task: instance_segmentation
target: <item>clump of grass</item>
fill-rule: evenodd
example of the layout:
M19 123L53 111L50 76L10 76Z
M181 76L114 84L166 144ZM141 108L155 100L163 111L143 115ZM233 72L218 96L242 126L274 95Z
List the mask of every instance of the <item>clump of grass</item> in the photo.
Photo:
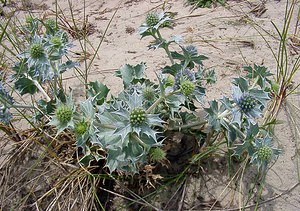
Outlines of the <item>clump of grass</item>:
M193 8L209 8L213 5L217 4L218 3L222 5L225 5L226 1L227 0L187 0L187 4L189 4L193 6Z

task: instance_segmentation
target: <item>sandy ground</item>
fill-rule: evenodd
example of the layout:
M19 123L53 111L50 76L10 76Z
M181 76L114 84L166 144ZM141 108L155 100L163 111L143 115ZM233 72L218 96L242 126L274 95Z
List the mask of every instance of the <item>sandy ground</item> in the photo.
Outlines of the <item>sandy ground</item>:
M283 22L285 1L266 0L264 5L261 1L229 1L225 7L220 6L213 8L198 9L191 11L191 7L186 7L183 0L170 0L165 2L165 8L169 11L178 13L175 17L175 29L163 29L162 34L166 37L176 34L183 36L185 44L192 44L198 46L198 51L210 58L203 64L208 68L215 68L218 78L217 84L208 88L207 99L211 100L224 94L231 95L230 82L232 78L240 74L243 66L249 64L264 64L273 73L276 69L276 64L270 50L258 32L259 31L264 35L270 46L276 50L278 41L273 37L276 33L271 20L281 29ZM84 5L82 0L70 0L75 17L81 23L85 14L92 27L93 32L88 38L94 48L98 45L113 13L117 10L90 71L89 76L90 81L99 80L111 88L113 95L121 89L121 81L114 76L114 71L126 63L134 65L146 61L147 69L146 75L151 79L155 79L155 72L168 63L167 59L162 49L154 50L147 50L150 39L146 38L141 40L137 29L143 22L147 12L161 9L164 2L157 0L124 0L119 5L118 1L110 0L97 1L93 0L86 0ZM279 146L283 149L283 153L268 173L266 186L263 196L263 200L267 200L280 194L285 194L265 204L260 210L282 210L293 211L300 210L300 186L288 192L284 192L298 183L297 164L300 160L297 155L296 144L299 139L294 133L283 108L278 118L284 122L277 127L276 134ZM226 205L230 197L227 193L221 194L228 182L228 178L224 178L220 176L212 176L210 183L214 185L210 193L215 199L219 199L222 205ZM35 6L43 4L43 8L34 8L33 12L41 16L50 16L55 8L54 0L38 1L32 1ZM75 73L71 71L64 75L67 85L74 89L77 96L82 95L82 86L75 77ZM199 180L191 179L188 185L188 200L193 201L192 193L205 194L199 184ZM68 19L71 20L69 5L64 1L58 0L59 6ZM82 54L78 40L74 40L75 47L72 51L75 59L80 60L78 54ZM293 97L288 101L300 106L299 96ZM296 21L294 17L291 26L291 33L293 32ZM298 54L297 48L291 48L292 54ZM93 54L92 46L88 46L88 52ZM299 72L295 78L295 82L299 82ZM235 200L233 208L237 206L238 195ZM246 186L252 181L244 181ZM223 195L227 195L223 201ZM82 68L85 63L81 62Z

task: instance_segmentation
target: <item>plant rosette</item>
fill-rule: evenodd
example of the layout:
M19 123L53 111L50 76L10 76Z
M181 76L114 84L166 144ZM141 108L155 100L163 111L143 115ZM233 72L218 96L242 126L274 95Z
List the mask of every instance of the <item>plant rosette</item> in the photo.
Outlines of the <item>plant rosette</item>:
M91 142L94 145L99 145L107 150L108 155L107 160L107 165L111 172L117 169L121 169L136 172L138 169L138 163L143 163L146 159L146 155L148 154L151 147L162 145L158 140L158 136L160 132L155 127L161 128L163 121L160 119L158 114L149 114L146 110L142 94L138 94L135 90L131 95L126 92L119 93L118 99L113 100L109 103L105 103L98 107L98 111L96 114L96 121L94 125L95 132L95 136Z

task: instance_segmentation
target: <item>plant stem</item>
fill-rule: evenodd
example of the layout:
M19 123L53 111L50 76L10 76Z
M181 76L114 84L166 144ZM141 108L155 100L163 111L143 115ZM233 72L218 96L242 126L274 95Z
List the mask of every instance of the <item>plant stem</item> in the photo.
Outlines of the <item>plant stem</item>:
M150 147L142 141L136 134L137 133L132 133L131 135L135 141L146 149Z
M231 124L229 120L226 118L224 118L224 121L230 125L231 125L231 128L232 126L235 130L235 131L239 133L244 140L246 137L246 135L238 128L233 124Z
M9 138L10 138L14 141L16 142L20 142L22 140L17 132L11 123L8 124L10 125L6 125L1 122L0 123L0 130L7 134Z
M146 113L149 113L160 103L167 97L172 96L172 95L180 93L180 91L178 90L173 92L172 92L166 95L163 95L158 98L146 111Z
M182 129L186 129L195 127L203 125L207 123L207 120L202 120L204 121L199 121L184 125L180 126L175 126L172 128L168 128L168 130L176 130L180 131Z
M219 114L217 118L220 119L226 117L232 113L228 110L225 110L225 111L220 114Z
M170 60L172 65L175 64L175 63L171 54L168 47L168 43L165 47L164 45L163 48L166 52ZM162 43L165 42L165 39L163 39L158 29L157 32L158 38Z
M258 75L255 79L255 80L250 89L253 89L256 85L258 83L259 77Z
M47 102L50 102L51 100L51 98L49 96L37 80L32 79L28 74L25 74L25 75L28 79L32 80L34 84L38 89L40 92L41 90L41 92L45 97Z

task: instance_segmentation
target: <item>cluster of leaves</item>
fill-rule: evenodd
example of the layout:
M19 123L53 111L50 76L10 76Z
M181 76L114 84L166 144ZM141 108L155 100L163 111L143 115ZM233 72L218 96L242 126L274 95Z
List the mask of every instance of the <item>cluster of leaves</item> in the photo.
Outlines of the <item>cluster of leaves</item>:
M70 46L65 32L59 29L54 21L41 22L45 28L42 36L38 34L40 21L32 18L28 19L25 29L32 37L28 37L29 45L27 49L19 55L20 60L15 66L15 87L22 94L35 94L38 90L43 92L47 99L38 104L45 115L50 115L51 120L48 124L57 127L57 134L67 130L75 134L77 146L81 148L84 154L79 162L85 165L90 165L91 161L105 159L110 172L117 170L123 170L131 172L137 172L140 165L151 160L161 160L167 154L160 149L163 143L165 132L169 130L180 130L198 137L199 141L209 131L211 136L223 133L228 141L228 147L235 147L234 153L238 156L248 153L253 163L257 163L259 168L267 166L270 160L278 155L280 151L272 147L272 139L268 131L256 123L257 118L261 117L270 97L270 81L266 78L271 75L265 67L257 66L244 68L249 73L244 77L235 78L232 87L232 96L209 102L210 107L204 109L207 114L205 122L196 115L197 104L203 106L203 99L205 95L205 85L213 83L217 80L213 69L208 70L203 67L203 62L207 57L199 54L197 48L191 45L182 45L180 36L173 36L168 40L163 38L160 32L160 28L172 25L172 20L167 13L151 13L147 15L145 23L141 25L139 32L142 38L149 36L155 38L149 47L156 49L163 49L169 58L171 64L161 69L157 74L157 84L144 77L146 65L142 63L134 66L127 64L116 71L116 76L122 78L124 88L118 95L107 98L109 90L105 85L97 81L88 83L87 98L77 106L72 98L72 93L67 95L59 81L61 74L68 68L74 67L76 63L69 61L63 63L62 56L66 55ZM3 87L0 85L1 103L8 101L13 105L13 100ZM204 131L193 131L189 129L198 124L206 126ZM181 48L182 52L170 51L171 44L176 44ZM48 82L53 89L47 94L43 87ZM1 120L5 119L5 110L2 109Z
M72 45L68 42L68 37L65 31L59 29L55 20L53 19L48 19L44 22L30 16L26 20L26 24L23 28L25 36L24 38L28 43L24 52L18 55L19 60L13 68L15 72L14 77L16 90L17 88L22 95L29 93L30 94L35 94L39 89L39 84L43 84L49 82L56 81L60 76L64 72L69 68L73 68L76 64L69 60L63 63L62 62L62 58L67 54L68 50ZM62 89L59 84L54 84L54 87ZM58 93L53 93L54 97ZM41 28L45 30L40 32Z
M247 151L252 163L256 163L259 169L265 169L271 159L276 158L280 153L280 149L273 148L272 143L272 139L268 131L263 126L259 126L256 119L262 117L268 101L270 100L270 92L271 82L266 78L272 74L265 67L254 65L254 67L249 66L245 67L245 71L248 73L245 78L243 77L236 78L233 80L232 93L232 98L224 97L218 101L214 100L210 102L209 101L210 107L205 109L208 115L208 121L211 127L216 131L223 131L227 133L228 146L234 146L234 154L240 157ZM250 86L249 81L254 81Z

